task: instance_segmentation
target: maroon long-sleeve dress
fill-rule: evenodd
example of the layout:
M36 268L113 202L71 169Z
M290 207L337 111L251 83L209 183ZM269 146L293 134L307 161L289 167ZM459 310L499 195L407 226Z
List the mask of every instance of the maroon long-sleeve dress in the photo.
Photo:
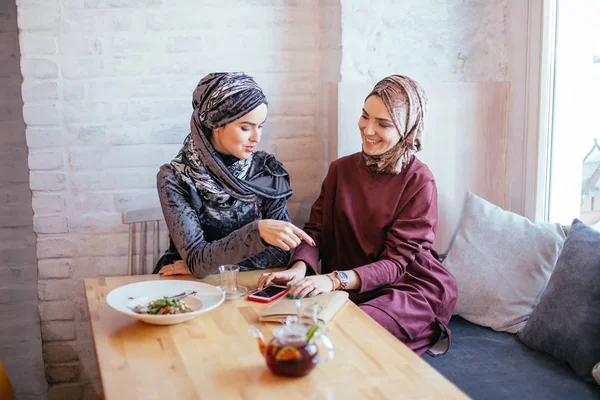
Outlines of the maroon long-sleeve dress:
M309 220L303 229L316 241L316 248L303 243L296 250L289 265L300 260L306 262L315 274L318 261L322 259L322 273L353 269L361 278L361 288L350 292L350 298L379 323L420 355L427 351L441 338L445 339L441 347L442 354L448 348L450 331L446 328L456 304L457 290L455 279L440 263L432 247L435 237L437 222L437 191L434 179L428 167L414 157L398 175L383 175L372 172L364 163L361 152L333 161L323 183L320 195L312 207Z

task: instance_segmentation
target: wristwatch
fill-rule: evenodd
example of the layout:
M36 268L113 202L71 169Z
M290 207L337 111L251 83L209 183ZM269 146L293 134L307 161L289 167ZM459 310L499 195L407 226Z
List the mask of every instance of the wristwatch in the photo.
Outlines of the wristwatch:
M341 283L341 288L339 289L345 290L347 286L348 282L348 275L343 271L336 271L338 270L334 271L335 274L340 281Z

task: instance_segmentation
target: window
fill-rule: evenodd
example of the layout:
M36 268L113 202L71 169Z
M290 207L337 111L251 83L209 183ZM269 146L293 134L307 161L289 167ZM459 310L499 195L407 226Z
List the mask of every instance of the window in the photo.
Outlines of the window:
M544 113L543 106L547 107L547 132L543 131L544 126L540 124L540 143L544 143L544 137L546 133L547 164L538 165L538 170L547 175L539 177L544 183L545 190L539 192L544 199L544 212L543 219L568 224L576 217L589 224L600 223L600 135L600 0L584 1L557 0L554 17L556 22L554 40L548 40L545 45L552 46L549 53L554 55L545 61L552 63L551 73L541 77L549 82L548 102L541 101L542 117ZM538 163L542 163L545 157L539 157Z
M582 185L581 198L580 219L584 222L592 225L600 229L600 146L597 138L595 139L593 147L584 158L582 168Z

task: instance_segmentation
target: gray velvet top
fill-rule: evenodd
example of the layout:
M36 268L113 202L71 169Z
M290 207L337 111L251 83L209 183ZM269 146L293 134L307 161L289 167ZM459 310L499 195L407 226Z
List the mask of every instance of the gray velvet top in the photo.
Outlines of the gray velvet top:
M244 202L233 199L224 204L219 204L202 199L196 190L182 179L170 164L166 164L161 167L157 176L157 183L160 202L170 236L170 247L157 263L154 273L158 273L161 268L178 260L184 260L194 275L201 278L217 273L220 265L229 264L238 264L241 270L262 269L288 265L290 253L269 245L261 239L258 230L258 220L263 219L272 219L290 221L286 198L272 199L256 196L253 202ZM282 165L272 157L267 159L267 153L256 152L248 175L263 173L262 168L273 169L276 173L285 172Z

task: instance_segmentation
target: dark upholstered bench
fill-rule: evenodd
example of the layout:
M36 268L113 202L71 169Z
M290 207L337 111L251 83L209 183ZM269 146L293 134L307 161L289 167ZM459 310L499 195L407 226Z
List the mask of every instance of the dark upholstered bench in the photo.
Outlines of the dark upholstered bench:
M515 335L496 331L473 324L455 315L449 325L452 332L452 346L446 355L435 358L425 355L424 360L475 400L514 399L538 399L542 400L561 399L600 399L600 388L587 383L570 370L568 366L543 353L530 349L518 341Z

